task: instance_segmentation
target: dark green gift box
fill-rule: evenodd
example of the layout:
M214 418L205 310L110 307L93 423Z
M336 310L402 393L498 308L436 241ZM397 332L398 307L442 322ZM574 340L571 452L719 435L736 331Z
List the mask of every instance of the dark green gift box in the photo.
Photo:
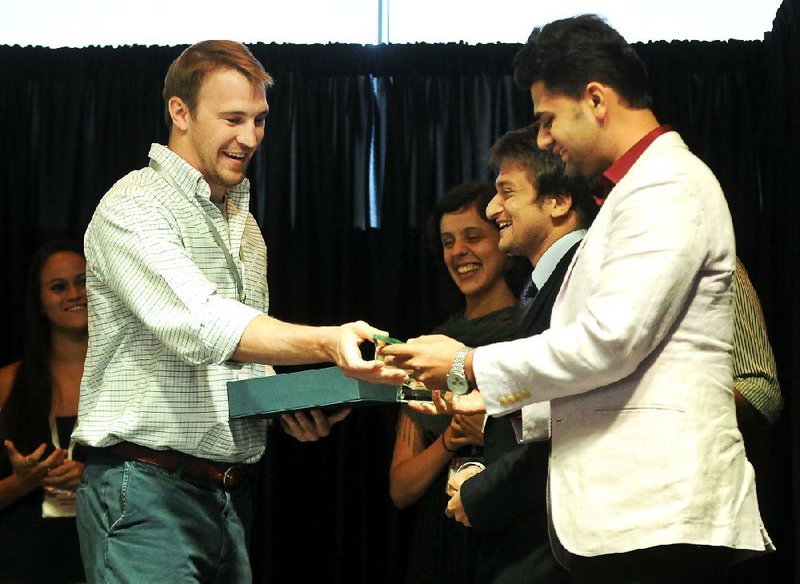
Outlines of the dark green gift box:
M229 417L233 419L253 416L270 417L289 411L318 407L323 408L350 407L355 406L398 402L398 387L364 382L346 377L337 366L322 369L310 370L228 383Z

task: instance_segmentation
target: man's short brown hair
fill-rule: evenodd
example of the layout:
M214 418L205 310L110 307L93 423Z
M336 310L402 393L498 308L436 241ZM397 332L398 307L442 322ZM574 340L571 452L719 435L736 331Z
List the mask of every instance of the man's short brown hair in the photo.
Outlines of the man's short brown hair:
M163 94L165 105L165 118L167 125L171 128L172 122L169 110L169 100L173 97L179 97L187 106L190 113L194 111L197 104L197 95L204 79L207 74L221 68L233 69L241 73L255 86L272 87L273 78L245 46L238 42L226 40L211 40L197 43L184 50L170 66L165 78Z

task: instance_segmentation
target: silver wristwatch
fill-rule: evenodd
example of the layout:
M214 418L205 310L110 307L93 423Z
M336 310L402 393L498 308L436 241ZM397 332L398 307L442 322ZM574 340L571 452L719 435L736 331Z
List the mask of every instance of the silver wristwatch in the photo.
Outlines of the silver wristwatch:
M469 386L465 371L465 357L471 348L465 346L459 349L455 355L449 372L446 378L448 389L456 394L463 394L467 393Z

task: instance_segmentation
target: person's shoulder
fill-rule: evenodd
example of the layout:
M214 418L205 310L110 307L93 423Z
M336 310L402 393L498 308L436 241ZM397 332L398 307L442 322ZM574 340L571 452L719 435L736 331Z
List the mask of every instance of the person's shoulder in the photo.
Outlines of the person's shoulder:
M625 186L624 190L640 191L649 188L672 189L673 194L686 196L692 198L706 198L718 203L722 200L722 190L715 176L708 166L688 148L678 134L673 131L661 136L643 153L619 184ZM709 197L709 192L716 192L718 197Z
M136 214L148 208L149 203L152 207L157 177L151 168L143 168L130 172L115 182L103 196L99 202L92 217L89 232L96 228L96 224L101 223L110 218L116 218L121 215Z
M111 204L126 201L139 202L138 198L129 199L129 195L133 193L138 194L144 191L154 190L158 182L158 176L150 167L144 167L130 172L125 175L115 182L105 195L101 202L107 204Z
M697 174L714 176L709 168L686 144L678 132L672 130L658 137L644 153L642 158L664 173L679 173L679 177L683 176L680 171L693 175Z
M9 396L19 369L20 363L19 361L10 364L1 368L0 369L0 409L3 405Z
M171 222L178 197L160 184L158 175L149 166L131 172L118 180L103 196L94 213L87 229L87 238L91 240L96 232L104 230L107 225L124 225L135 231L143 225L148 225L153 222L160 223L159 217L166 217L166 221Z

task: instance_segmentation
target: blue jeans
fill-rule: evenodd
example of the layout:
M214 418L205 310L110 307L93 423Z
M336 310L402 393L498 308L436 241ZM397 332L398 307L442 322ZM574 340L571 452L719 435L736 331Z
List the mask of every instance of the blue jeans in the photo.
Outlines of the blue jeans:
M77 521L81 552L88 582L92 584L118 583L145 584L168 583L209 583L230 584L251 583L252 577L247 550L252 511L251 491L247 486L228 492L217 486L184 478L177 472L171 472L142 462L126 460L95 450L87 461L77 492Z

